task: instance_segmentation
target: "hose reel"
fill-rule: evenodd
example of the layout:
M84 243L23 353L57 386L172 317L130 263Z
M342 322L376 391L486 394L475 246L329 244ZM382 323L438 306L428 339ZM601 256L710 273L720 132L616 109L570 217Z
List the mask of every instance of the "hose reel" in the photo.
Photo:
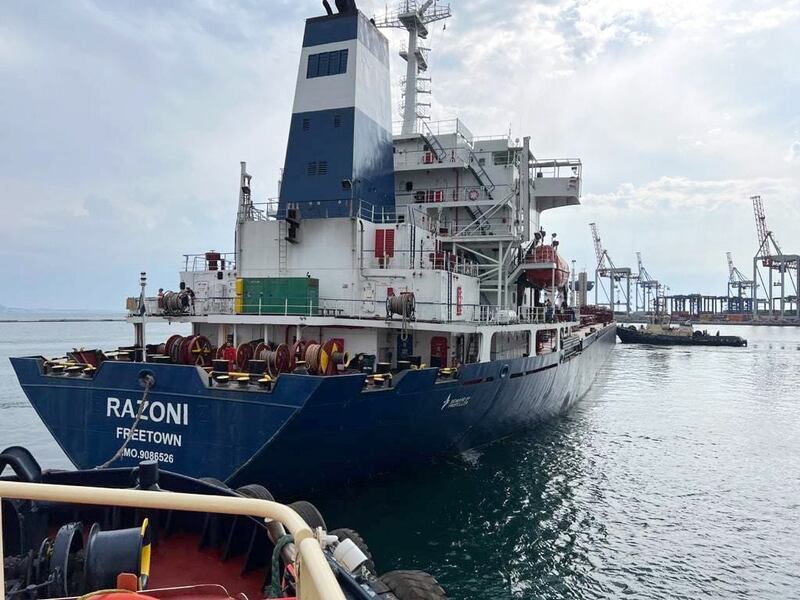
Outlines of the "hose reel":
M257 345L254 354L254 359L266 362L266 373L274 377L281 373L287 373L291 371L291 352L287 344L279 344L273 348L269 344L262 342Z
M339 366L346 365L349 361L349 354L341 351L337 343L333 340L329 340L323 344L309 343L306 349L305 356L305 360L309 373L317 375L333 375L337 373Z
M145 589L150 573L151 545L149 522L146 518L141 527L103 532L97 523L93 523L84 546L83 522L74 522L63 525L52 538L45 538L38 546L38 550L4 558L5 594L10 597L23 592L32 593L40 597L63 597L78 596L98 590L118 588L117 579L120 574L130 574L136 577L138 590Z

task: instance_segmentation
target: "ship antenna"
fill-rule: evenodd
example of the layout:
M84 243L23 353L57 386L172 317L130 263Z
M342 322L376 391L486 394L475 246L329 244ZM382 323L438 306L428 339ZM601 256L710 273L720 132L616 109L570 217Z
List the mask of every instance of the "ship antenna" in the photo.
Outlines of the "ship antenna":
M416 133L419 119L429 119L430 102L420 102L417 97L421 94L430 94L430 78L422 78L418 75L428 70L428 54L431 49L419 45L419 39L427 39L429 33L428 24L446 19L452 16L449 4L439 4L438 0L428 0L418 5L417 0L402 0L396 12L386 15L381 19L374 19L377 27L405 29L408 33L407 47L401 50L400 56L407 61L407 70L404 82L402 110L402 134Z

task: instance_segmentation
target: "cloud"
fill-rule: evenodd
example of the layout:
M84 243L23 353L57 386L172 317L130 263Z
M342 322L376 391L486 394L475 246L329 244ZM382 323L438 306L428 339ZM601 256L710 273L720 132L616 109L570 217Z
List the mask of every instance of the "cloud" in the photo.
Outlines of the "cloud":
M796 178L767 178L712 180L696 180L679 176L665 176L641 184L623 183L610 193L585 193L581 207L544 212L543 224L547 231L557 231L565 254L576 259L579 268L593 269L595 257L587 223L596 222L605 246L617 266L635 266L635 252L643 252L648 272L670 286L673 292L696 292L725 294L727 275L725 252L731 251L742 269L748 271L757 246L751 196L759 193L764 201L769 226L781 240L797 240L800 229L800 187ZM800 254L797 246L784 250Z
M785 158L786 162L790 163L796 161L800 161L800 141L793 141L789 148L788 152Z
M758 194L771 198L776 202L787 201L798 194L795 188L795 182L790 179L757 178L751 179L716 180L695 180L679 176L665 176L638 186L625 182L615 191L601 194L589 193L585 195L583 202L596 208L601 207L613 210L675 212L699 218L701 212L712 212L723 206L739 206L750 202L750 197Z
M256 199L273 196L283 161L304 17L323 13L319 2L235 0L53 3L45 12L32 3L0 2L0 197L1 279L25 283L0 291L1 304L117 307L136 285L139 270L146 269L155 285L173 286L181 253L231 248L240 160L247 160ZM622 260L637 245L658 272L670 275L674 289L696 281L670 265L687 264L716 273L719 252L751 253L748 195L761 192L781 240L800 239L797 208L799 141L786 153L786 139L797 139L799 83L795 63L800 51L798 0L542 0L452 2L454 14L445 31L437 23L430 37L435 118L461 117L477 135L505 132L532 136L536 156L580 156L584 164L584 206L545 213L545 224L558 228L571 256L592 258L586 223L596 220ZM403 32L387 31L393 42L393 82L404 72L398 53ZM383 12L384 1L364 0L358 3L366 13Z

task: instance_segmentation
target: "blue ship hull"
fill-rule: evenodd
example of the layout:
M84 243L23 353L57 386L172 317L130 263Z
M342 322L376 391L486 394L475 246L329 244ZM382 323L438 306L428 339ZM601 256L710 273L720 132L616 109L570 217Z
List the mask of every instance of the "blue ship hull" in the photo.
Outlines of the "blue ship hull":
M235 486L259 482L278 493L293 493L328 484L360 479L439 456L467 450L508 436L568 410L586 392L616 341L616 327L612 324L587 337L568 354L558 353L460 366L458 379L438 379L438 369L409 370L397 375L393 387L375 390L364 387L364 374L323 377L290 374L281 376L271 392L211 386L204 370L192 366L104 361L92 378L45 374L42 357L10 359L29 401L66 454L79 469L100 466L118 451L135 419L143 392L139 381L143 370L156 378L134 437L115 466L131 466L143 459L158 459L167 469L194 477L211 476Z

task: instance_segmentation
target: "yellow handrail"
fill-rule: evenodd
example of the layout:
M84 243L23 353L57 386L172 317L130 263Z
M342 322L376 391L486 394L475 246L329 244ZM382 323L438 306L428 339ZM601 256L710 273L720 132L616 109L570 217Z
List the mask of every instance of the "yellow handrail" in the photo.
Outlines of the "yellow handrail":
M87 505L108 505L125 507L255 516L280 522L293 535L298 552L298 584L297 588L298 598L305 600L344 600L344 596L313 532L294 510L287 506L272 501L235 497L155 491L73 486L0 481L0 501L4 498L36 500ZM0 568L0 593L4 595L4 573ZM3 552L2 537L0 533L0 558Z

